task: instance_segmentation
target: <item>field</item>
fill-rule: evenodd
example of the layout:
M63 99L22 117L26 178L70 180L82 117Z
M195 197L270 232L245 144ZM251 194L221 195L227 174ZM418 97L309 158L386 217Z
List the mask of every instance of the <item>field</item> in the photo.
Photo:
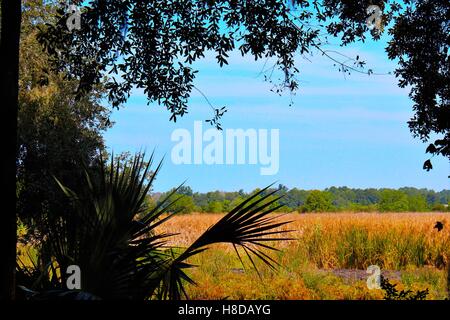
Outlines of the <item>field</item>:
M447 276L446 267L450 253L450 229L447 223L448 213L326 213L322 214L291 214L280 216L279 219L293 221L283 229L295 230L289 235L296 240L279 242L274 245L281 251L272 253L272 257L280 264L276 272L257 262L259 274L252 269L249 260L243 260L246 265L244 269L231 245L218 245L189 261L198 266L188 271L198 285L187 285L187 291L190 299L383 299L381 290L368 290L366 282L368 275L365 271L369 265L378 265L386 277L400 289L422 290L428 288L429 292L428 299L445 299L447 295ZM172 244L186 248L194 239L222 216L218 214L191 214L176 216L161 227L161 231L181 234L173 237ZM445 227L439 232L434 227L437 221L442 221Z

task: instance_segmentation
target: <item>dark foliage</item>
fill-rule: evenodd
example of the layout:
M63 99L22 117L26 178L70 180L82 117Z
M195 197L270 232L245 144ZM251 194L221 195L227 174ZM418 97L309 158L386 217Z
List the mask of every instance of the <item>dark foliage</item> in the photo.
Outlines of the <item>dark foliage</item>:
M428 289L423 290L419 290L415 292L411 290L402 290L400 291L396 288L397 284L391 284L387 278L381 276L381 288L384 292L384 299L387 300L425 300L429 293Z
M434 227L434 228L438 230L439 233L444 227L444 224L440 221L437 221Z
M35 219L60 211L67 206L67 201L52 177L57 176L72 188L84 183L82 164L91 165L104 147L102 133L111 126L108 108L101 103L105 93L101 84L79 99L75 99L73 92L77 86L77 81L64 80L64 74L52 71L48 56L36 39L38 31L36 27L54 19L55 7L38 0L26 0L22 6L22 31L20 53L19 82L19 101L17 147L18 151L16 162L17 168L17 210L19 218L28 223Z
M79 81L78 95L87 92L106 75L108 76L109 101L116 107L125 102L133 88L142 88L147 95L149 103L156 102L165 106L170 112L173 121L187 112L187 106L196 72L191 66L193 62L205 56L208 51L214 52L219 66L228 64L229 52L237 48L242 55L251 54L255 59L274 58L276 67L282 72L281 83L274 91L279 92L284 90L295 91L299 85L296 75L299 71L295 66L295 57L317 51L333 60L342 72L361 71L366 64L356 56L353 66L336 59L323 47L328 41L325 34L340 38L343 45L365 40L368 32L366 8L370 5L378 5L383 12L381 30L371 30L371 36L378 40L386 29L391 38L386 51L390 59L398 59L399 65L395 72L401 87L410 86L415 114L409 123L412 133L427 143L433 133L441 136L428 146L427 153L450 157L449 56L449 24L450 4L447 0L403 1L378 0L250 1L224 0L117 1L111 0L91 0L82 10L81 30L68 31L65 23L69 15L62 5L57 23L49 23L42 31L40 40L54 57L59 69L67 70L67 74ZM214 117L209 122L219 128L223 110L214 107ZM432 167L431 161L426 161L423 168L429 171ZM362 71L372 75L372 69Z
M196 71L190 67L193 62L204 57L208 51L215 52L217 61L220 66L228 64L229 52L236 48L244 55L251 54L257 59L273 57L286 76L284 82L288 85L293 81L294 65L294 55L297 51L306 52L317 37L316 31L310 28L296 28L291 25L291 19L285 3L277 0L263 1L213 1L207 0L139 1L131 0L119 1L102 0L92 1L82 9L81 31L68 32L66 25L67 14L63 6L59 12L59 21L55 24L50 24L42 31L41 40L50 53L54 54L60 69L66 70L71 77L79 80L78 94L82 94L87 91L105 75L110 75L107 87L109 91L109 101L116 107L125 102L133 88L143 88L150 102L156 102L165 106L170 112L173 121L187 112L187 103L190 96ZM217 109L211 122L215 125L223 113L224 109ZM304 21L308 20L311 16L305 16Z
M73 209L60 215L59 219L48 220L45 228L46 232L38 246L39 254L31 268L19 262L18 271L18 282L25 299L180 299L185 292L184 287L185 283L194 283L185 270L193 267L187 259L208 249L210 245L217 243L230 243L236 248L240 246L255 267L254 258L259 259L274 269L276 262L263 249L276 250L269 244L279 240L287 240L278 236L289 231L276 230L288 222L276 222L274 217L267 216L274 210L269 208L273 201L268 201L267 196L263 196L257 201L252 201L258 194L244 201L213 225L186 249L170 247L167 242L172 235L158 232L157 228L173 216L165 214L175 201L172 197L176 190L153 208L149 209L145 206L145 197L162 163L157 166L149 181L145 181L152 161L152 157L146 166L142 156L136 156L131 165L115 162L113 156L109 167L100 163L99 169L86 171L85 187L76 191L70 190L59 182L62 189L72 202ZM71 291L66 288L67 277L65 271L69 265L78 265L81 270L81 291Z
M409 123L412 133L426 143L437 133L440 137L427 147L426 152L432 155L442 155L450 158L450 39L450 2L445 0L426 0L424 1L405 1L408 5L403 14L395 18L395 23L390 32L392 37L387 50L390 59L399 59L399 68L395 71L400 80L400 87L412 86L410 96L414 103L413 108L415 114ZM424 164L424 170L432 169L431 161L427 160Z

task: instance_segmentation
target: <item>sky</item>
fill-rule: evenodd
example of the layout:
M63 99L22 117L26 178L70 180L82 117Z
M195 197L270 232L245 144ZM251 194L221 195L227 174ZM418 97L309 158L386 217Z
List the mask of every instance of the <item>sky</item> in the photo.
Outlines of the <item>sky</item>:
M432 159L434 169L429 172L422 170L423 163L428 157L425 151L427 145L412 137L407 122L413 114L411 101L408 96L409 89L400 89L394 76L387 74L395 69L395 62L389 61L384 50L386 41L359 43L343 48L331 43L327 48L354 57L358 54L374 72L385 75L371 75L355 73L344 75L334 66L332 61L317 54L307 59L298 56L296 65L300 70L300 89L293 98L294 104L290 106L290 95L286 93L281 97L270 91L272 85L264 80L261 71L269 65L265 60L255 61L251 56L243 57L237 52L230 53L229 65L220 68L211 54L194 65L198 72L194 85L203 92L214 107L226 106L228 110L221 122L223 129L264 129L268 130L279 129L279 171L273 175L260 175L260 164L211 164L175 164L170 156L177 142L170 140L175 129L186 129L194 136L194 121L203 121L203 131L211 127L204 120L212 118L212 110L203 96L195 89L189 102L189 113L175 123L169 121L170 113L165 108L154 103L147 105L147 100L142 90L135 90L123 108L113 111L112 119L116 124L104 136L109 151L119 152L145 150L148 155L154 150L157 162L164 157L162 170L154 184L154 191L166 191L185 181L194 191L205 192L215 190L229 191L242 189L248 191L275 183L302 189L322 189L333 186L346 186L354 188L396 188L407 186L438 190L449 189L449 161L442 157Z

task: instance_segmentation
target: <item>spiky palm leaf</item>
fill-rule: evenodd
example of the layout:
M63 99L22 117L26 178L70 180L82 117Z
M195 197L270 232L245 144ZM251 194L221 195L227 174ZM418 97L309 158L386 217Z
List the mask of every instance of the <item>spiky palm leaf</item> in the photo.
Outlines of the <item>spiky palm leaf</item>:
M185 294L183 283L194 283L184 271L193 266L186 262L188 258L200 253L214 243L229 243L242 248L254 266L253 255L272 267L277 263L262 249L276 250L266 243L282 239L273 235L288 232L274 230L289 222L275 222L267 215L280 207L271 207L279 198L267 201L273 192L263 195L267 191L267 187L243 202L206 231L189 247L180 253L166 245L171 234L158 233L155 229L174 215L162 216L176 200L172 200L177 188L167 197L158 203L154 209L147 210L145 206L145 197L162 165L160 161L148 182L146 181L153 159L153 154L146 165L143 155L136 155L131 165L115 162L112 156L110 166L105 166L102 161L97 171L86 171L86 187L76 192L67 188L59 181L60 187L71 200L74 209L60 215L55 219L47 219L46 231L41 244L39 263L30 268L20 265L18 270L29 290L28 296L39 298L54 296L70 298L135 299L159 298L164 299L179 299ZM81 268L82 293L69 295L65 288L66 278L65 269L73 263Z

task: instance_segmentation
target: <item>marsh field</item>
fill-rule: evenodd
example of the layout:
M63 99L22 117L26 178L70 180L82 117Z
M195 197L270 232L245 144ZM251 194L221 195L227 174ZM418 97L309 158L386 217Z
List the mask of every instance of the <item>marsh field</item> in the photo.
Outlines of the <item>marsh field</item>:
M382 274L400 289L422 290L429 289L428 299L447 299L447 278L446 267L450 253L450 236L447 213L334 213L300 214L294 213L276 216L281 221L293 221L280 229L293 231L288 235L295 240L273 242L278 251L269 253L279 265L276 271L272 270L260 262L255 261L258 271L254 270L250 261L245 258L245 253L241 252L245 267L243 267L232 245L217 245L190 260L195 267L188 271L198 285L187 285L186 289L190 299L383 299L383 291L375 289L369 290L367 286L367 266L378 265L381 269ZM210 226L221 218L222 214L189 214L176 216L160 227L160 232L177 233L171 240L171 244L185 248ZM437 221L443 222L444 227L440 232L434 227Z

